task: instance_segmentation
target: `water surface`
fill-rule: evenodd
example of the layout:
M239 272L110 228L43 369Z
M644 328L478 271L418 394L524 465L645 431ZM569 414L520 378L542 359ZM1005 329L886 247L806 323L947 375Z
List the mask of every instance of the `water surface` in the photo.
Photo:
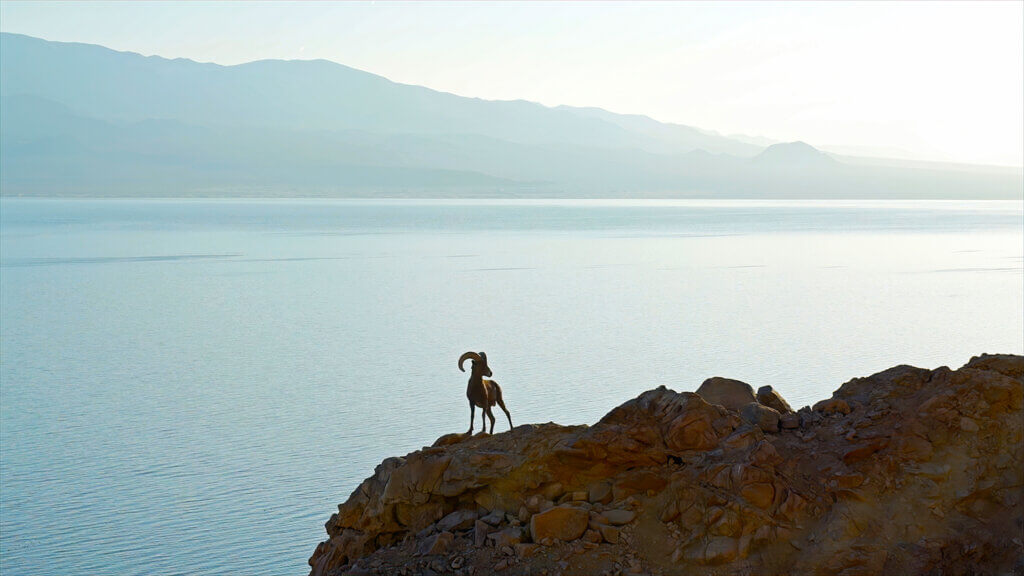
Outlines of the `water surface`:
M619 403L660 384L689 391L714 374L773 386L796 407L827 397L842 381L902 363L959 366L979 352L1024 352L1024 242L1021 202L976 202L153 200L1 200L0 205L0 573L7 574L301 574L331 512L381 459L430 444L438 435L468 427L465 379L454 364L464 350L485 350L516 422L592 423Z

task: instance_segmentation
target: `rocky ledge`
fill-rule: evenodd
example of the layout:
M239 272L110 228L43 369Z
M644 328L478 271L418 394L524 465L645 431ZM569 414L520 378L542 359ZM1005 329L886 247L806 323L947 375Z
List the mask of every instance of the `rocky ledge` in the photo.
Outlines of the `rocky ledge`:
M794 413L775 391L721 378L708 379L695 394L656 388L616 408L594 426L526 425L495 435L446 435L429 448L384 460L325 524L329 539L319 544L309 562L314 576L342 574L551 574L988 574L1024 572L1024 457L1022 395L1024 357L982 354L957 370L900 366L843 384L829 399Z

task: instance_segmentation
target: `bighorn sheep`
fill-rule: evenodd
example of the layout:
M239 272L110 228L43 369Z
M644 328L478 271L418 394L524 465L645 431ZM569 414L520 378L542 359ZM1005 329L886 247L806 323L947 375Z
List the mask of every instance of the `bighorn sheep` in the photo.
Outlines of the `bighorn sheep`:
M483 414L483 424L482 431L486 431L488 417L490 420L490 434L494 431L495 419L491 407L497 404L505 413L509 420L510 430L513 426L510 414L503 401L501 389L497 382L482 378L486 376L491 377L492 373L487 363L486 353L466 352L460 357L458 364L460 371L466 372L463 366L465 360L472 359L471 373L468 383L467 392L471 413L471 420L468 434L472 434L474 425L475 407L481 407Z

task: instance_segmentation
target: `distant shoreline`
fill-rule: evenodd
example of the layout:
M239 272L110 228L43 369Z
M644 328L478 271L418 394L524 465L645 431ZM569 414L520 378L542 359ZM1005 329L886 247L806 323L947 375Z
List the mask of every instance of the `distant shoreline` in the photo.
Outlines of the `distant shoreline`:
M1017 196L955 196L889 197L865 196L848 197L782 196L765 197L757 196L717 196L701 195L687 196L647 195L641 196L587 195L446 195L442 194L426 195L315 195L154 195L80 194L16 194L0 193L0 199L25 199L140 200L322 200L371 201L421 201L526 202L604 202L621 203L625 202L656 203L720 202L813 202L820 203L843 202L915 202L928 201L957 202L1024 202L1024 190Z
M857 206L884 205L895 208L901 205L924 203L937 203L956 204L971 203L1024 205L1024 195L1016 198L869 198L812 198L792 197L770 198L744 197L574 197L560 196L514 197L480 196L134 196L9 195L0 194L0 200L22 200L143 201L256 201L279 202L298 201L321 202L350 202L356 204L400 204L421 203L441 205L525 205L638 206L719 206L742 205L777 206L835 206L845 204Z

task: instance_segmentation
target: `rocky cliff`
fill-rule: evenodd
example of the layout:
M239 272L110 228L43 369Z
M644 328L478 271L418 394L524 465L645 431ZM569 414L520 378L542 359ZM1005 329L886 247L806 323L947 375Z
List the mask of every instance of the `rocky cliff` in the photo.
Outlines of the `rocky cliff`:
M495 435L446 435L429 448L383 461L326 523L328 539L318 545L310 561L313 576L341 574L580 574L1024 574L1024 451L1022 397L1024 357L982 354L957 370L900 366L843 384L830 398L795 413L773 389L754 390L742 382L712 377L695 394L658 387L616 408L594 426L526 425Z

